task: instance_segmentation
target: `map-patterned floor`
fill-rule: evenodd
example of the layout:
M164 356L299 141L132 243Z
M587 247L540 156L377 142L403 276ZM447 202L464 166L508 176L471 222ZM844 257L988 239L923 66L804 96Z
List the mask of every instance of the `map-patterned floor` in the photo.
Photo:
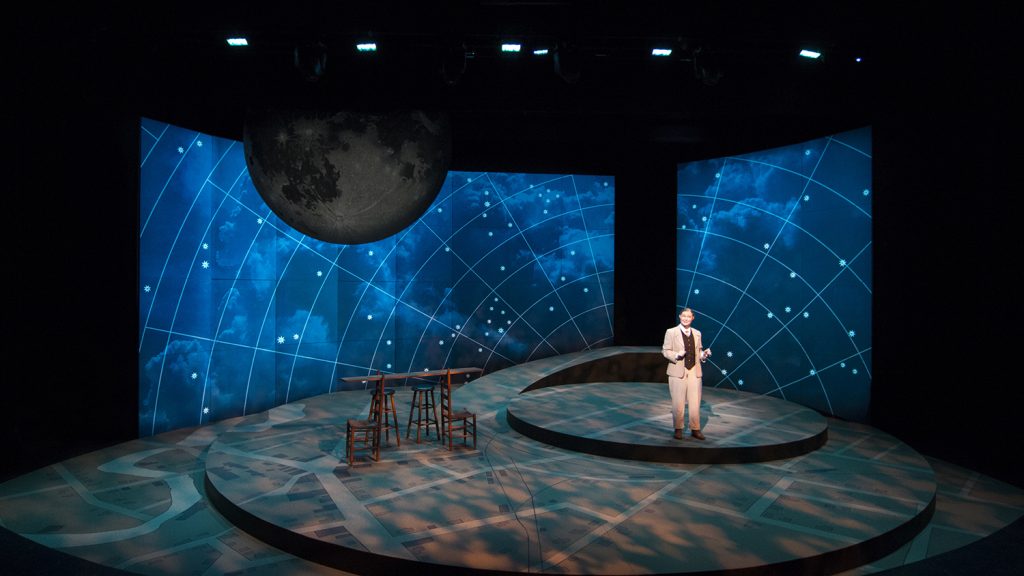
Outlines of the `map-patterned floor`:
M897 440L870 427L828 419L828 442L818 450L793 458L758 463L713 465L636 462L567 451L523 437L505 423L504 408L531 380L596 352L539 361L489 375L458 388L455 401L478 413L478 449L463 447L450 452L433 439L417 444L410 439L383 449L381 461L348 466L344 459L344 419L367 413L369 394L359 391L317 396L251 416L133 441L54 464L0 485L0 521L4 528L47 546L104 565L144 574L340 574L346 572L298 557L246 533L211 504L208 486L227 501L228 514L257 519L245 528L270 536L286 534L335 549L333 564L343 566L349 549L357 571L365 571L367 557L518 572L577 573L646 573L708 570L770 564L846 547L914 519L935 496L935 515L912 539L887 556L847 571L861 575L912 562L977 541L1024 515L1024 491L947 463L923 458ZM411 392L401 387L396 394L399 409L409 406ZM710 415L704 430L713 438L717 419Z

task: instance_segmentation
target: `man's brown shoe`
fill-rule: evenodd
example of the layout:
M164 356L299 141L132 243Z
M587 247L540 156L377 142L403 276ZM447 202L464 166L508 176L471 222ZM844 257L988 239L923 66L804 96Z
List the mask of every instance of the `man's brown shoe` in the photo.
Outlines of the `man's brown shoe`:
M674 434L674 438L678 440L682 440L683 438L683 430L681 429L675 429Z
M695 438L699 440L703 440L706 438L705 437L699 428L691 431L691 435Z

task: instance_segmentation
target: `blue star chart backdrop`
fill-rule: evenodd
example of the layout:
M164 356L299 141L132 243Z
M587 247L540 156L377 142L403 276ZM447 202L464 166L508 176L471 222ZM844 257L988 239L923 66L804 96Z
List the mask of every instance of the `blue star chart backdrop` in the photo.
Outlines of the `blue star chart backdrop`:
M614 179L599 176L450 172L434 204L417 222L389 239L362 245L327 244L302 235L275 217L254 189L246 168L242 144L146 119L141 120L140 225L139 427L141 436L265 410L295 400L340 389L338 378L375 372L402 372L473 365L491 371L542 357L611 345L613 317Z
M869 127L799 144L748 154L679 165L677 183L677 304L696 310L694 326L702 330L704 344L714 352L704 371L704 386L727 387L784 398L829 414L853 420L866 419L871 385L872 226L871 197L871 135Z

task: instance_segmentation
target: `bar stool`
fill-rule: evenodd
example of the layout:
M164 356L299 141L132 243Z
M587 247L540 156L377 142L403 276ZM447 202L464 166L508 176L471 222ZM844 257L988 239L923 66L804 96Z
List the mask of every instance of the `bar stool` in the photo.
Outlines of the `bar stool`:
M420 443L420 428L426 427L425 437L429 438L431 424L435 427L437 436L440 440L441 434L434 394L435 384L417 384L412 386L413 398L411 403L406 437L408 438L411 432L411 425L417 425L416 443ZM414 411L416 414L415 423L413 417Z
M375 387L371 400L370 417L374 421L378 414L383 414L383 429L385 442L390 443L389 436L391 428L395 429L396 437L396 444L400 447L400 433L396 407L394 398L395 392L394 388L388 387L384 389L384 403L383 408L377 404L380 402L378 391Z

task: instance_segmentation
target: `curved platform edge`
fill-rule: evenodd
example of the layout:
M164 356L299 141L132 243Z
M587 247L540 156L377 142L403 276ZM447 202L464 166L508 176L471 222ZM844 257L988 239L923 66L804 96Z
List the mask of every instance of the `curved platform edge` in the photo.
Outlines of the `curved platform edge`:
M790 442L768 445L733 447L664 446L632 444L588 438L552 430L533 424L516 416L506 407L506 420L510 427L524 436L549 445L568 450L581 452L593 455L621 459L665 463L694 464L736 464L762 462L790 458L806 454L824 446L828 439L828 427L816 434Z

